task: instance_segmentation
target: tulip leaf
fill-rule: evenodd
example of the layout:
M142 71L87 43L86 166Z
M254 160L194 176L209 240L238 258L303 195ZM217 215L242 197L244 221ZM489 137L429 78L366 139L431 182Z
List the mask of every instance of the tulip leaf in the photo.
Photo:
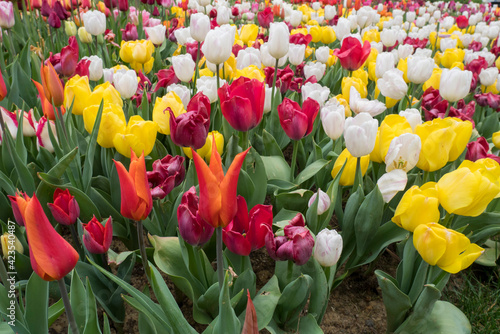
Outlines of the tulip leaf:
M309 199L312 197L313 193L312 191L305 189L299 189L292 191L279 193L275 192L275 206L277 210L281 210L283 208L296 210L302 212L306 211L308 204Z
M262 138L266 156L281 156L283 159L283 152L273 136L267 131L264 129L262 133Z
M11 311L7 308L11 307L10 300L6 287L2 284L0 284L0 313L5 318L3 319L8 319L8 322L12 323L15 325L10 327L15 333L22 334L30 334L30 332L26 326L27 326L24 316L24 314L21 309L16 301L14 305L15 310L14 312L15 318L14 323L10 317ZM7 324L7 321L0 323L3 324ZM1 265L0 266L3 266L3 262ZM13 333L12 331L8 333Z
M48 326L50 327L59 317L61 315L65 312L64 304L62 299L59 299L58 301L50 306L48 310Z
M111 334L111 331L108 317L106 313L104 311L103 314L103 334Z
M313 177L330 162L324 159L320 159L315 161L311 164L307 166L304 170L299 173L294 182L298 185L299 185Z
M290 220L294 218L299 212L285 209L282 209L274 216L273 221L273 225L278 227L282 229L283 228L287 225L289 224Z
M354 223L355 235L357 247L357 255L360 256L364 254L369 242L380 226L383 213L384 205L383 197L377 186L372 192L369 193L361 205L355 219Z
M236 278L232 288L233 293L242 291L245 292L248 290L250 291L251 295L255 295L256 287L256 276L254 272L251 267L245 270ZM246 304L247 300L243 297L234 307L236 313L240 314L240 312L244 311ZM243 323L242 319L239 320Z
M157 328L161 330L167 333L172 333L172 330L168 324L157 318L162 313L153 314L154 311L150 309L144 305L144 301L138 298L124 295L123 298L126 302L134 308L139 311L140 329L142 334L142 330L145 330L145 333L158 333ZM144 295L145 298L150 299L150 297ZM160 308L157 312L161 312ZM159 305L152 303L157 306Z
M474 262L484 266L496 267L496 262L500 256L500 242L496 242L490 239L485 242L484 249L484 253Z
M391 276L380 270L376 270L375 273L380 287L382 291L383 300L387 315L387 332L389 333L394 332L405 319L412 306L409 297L400 290L397 286L397 282Z
M39 277L35 272L33 272L26 287L26 293L25 297L26 301L25 318L31 334L48 333L48 307L49 289L48 282Z
M262 156L261 158L265 168L267 177L268 180L273 179L278 179L288 181L290 181L290 167L288 163L280 156Z
M16 189L11 180L8 176L1 171L0 172L0 188L3 188L5 192L9 195L15 195Z
M86 325L87 313L87 304L85 288L76 270L73 270L71 277L70 298L71 307L72 307L75 319L77 326L79 332L82 333ZM69 333L72 333L71 329L69 329Z
M86 308L86 315L85 328L82 334L95 334L102 333L99 326L98 321L96 302L95 297L90 284L88 276L86 282L86 296L85 300Z
M300 318L299 328L298 332L301 333L316 334L320 334L324 333L320 326L318 325L317 321L313 315L312 314L308 314L305 316Z
M229 272L226 272L222 288L222 292L219 296L219 314L216 319L212 322L204 333L241 333L241 326L240 321L236 315L232 305L234 301L230 299L229 288ZM238 295L233 298L234 299L239 295L240 299L243 294L242 290Z
M491 138L493 133L497 131L499 127L498 116L496 113L492 113L492 114L486 117L481 124L479 133L485 138L487 139Z
M140 306L132 306L135 308L139 310L138 325L139 333L144 334L156 334L158 333L154 322L151 318L151 317L141 310L140 311ZM135 304L136 302L131 298L127 297L126 301L131 305Z
M275 191L280 189L285 190L289 190L293 189L297 187L297 185L288 181L283 180L279 179L272 179L268 180L267 185L268 193L272 193Z
M285 287L282 292L281 296L277 305L274 318L283 327L296 328L297 326L298 318L309 298L313 281L309 275L302 274L287 285Z
M92 131L90 137L89 142L85 156L85 162L84 162L82 179L83 185L83 191L88 194L92 176L93 172L94 158L97 141L97 138L101 121L103 109L103 100L101 100Z

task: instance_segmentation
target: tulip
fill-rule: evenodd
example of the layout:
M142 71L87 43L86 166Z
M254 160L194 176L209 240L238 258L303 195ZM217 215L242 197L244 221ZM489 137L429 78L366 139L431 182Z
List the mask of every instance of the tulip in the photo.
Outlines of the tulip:
M21 201L25 201L29 200L29 198L25 193L17 191L15 196L8 195L9 200L10 200L13 213L15 221L21 226L25 226L25 223L23 215L20 210L20 209L19 205L21 202L18 204L18 199L22 200Z
M265 244L265 237L270 231L272 234L272 223L273 217L272 210L272 206L259 204L254 207L248 212L247 204L243 196L237 196L237 203L238 209L234 218L223 230L223 242L231 252L243 256L248 256L251 251L262 248Z
M182 238L189 244L196 247L196 246L200 247L210 240L214 232L214 228L202 218L199 213L199 199L196 193L196 188L193 186L182 195L181 203L178 207L177 212L177 218L179 225L179 232Z
M152 55L155 49L154 44L149 40L141 40L139 41L127 41L129 42L122 41L119 55L121 59L125 62L130 63L132 67L138 72L142 70L146 73L150 71L153 63L154 59Z
M151 193L153 199L162 199L166 196L176 187L181 184L185 177L184 157L178 156L173 157L168 155L163 158L156 160L153 164L153 169L151 172L147 172L148 181Z
M395 169L386 173L379 178L377 182L377 185L382 195L383 199L385 203L389 203L398 192L404 190L406 186L408 180L406 172L400 169Z
M156 25L158 26L150 27L146 27L145 30L148 34L148 38L151 42L157 46L162 45L165 40L166 36L165 35L166 31L166 27L163 25Z
M378 142L378 149L380 153L381 158L385 159L391 143L394 138L401 135L405 133L411 133L412 131L411 125L409 124L405 118L399 115L387 115L381 123L380 128Z
M210 21L208 16L202 13L195 13L190 16L190 34L192 38L199 42L203 42L205 40L206 36L210 30Z
M272 11L271 8L267 7L262 11L257 13L257 19L260 27L261 26L263 28L269 28L271 23L274 19L274 16Z
M429 57L424 57L410 56L407 61L407 68L408 66L407 76L409 81L416 84L421 84L425 82L431 78L433 72L434 66L434 60Z
M350 88L349 101L349 105L351 109L354 113L359 114L365 113L374 116L378 115L387 109L385 104L379 101L375 100L369 100L365 98L362 98L358 90L355 86L351 86Z
M0 236L0 241L3 257L4 259L8 259L9 255L10 254L14 254L13 251L15 251L21 254L23 254L24 250L24 247L15 234L10 234L9 232L5 232L4 234Z
M499 176L494 170L498 170L498 163L490 159L481 159L474 162L465 159L457 170L446 174L438 181L437 186L439 202L448 213L453 213L458 215L474 217L483 213L488 205L494 198L498 196L500 191Z
M232 52L232 47L234 43L235 35L235 27L226 25L210 30L207 34L205 40L202 46L202 51L205 56L207 61L217 65L221 64L228 60Z
M467 17L463 15L461 15L456 18L456 23L459 29L464 29L468 27L469 23L469 21Z
M78 30L78 36L81 42L84 43L88 44L92 43L92 35L86 31L85 27L79 27Z
M291 220L289 224L284 227L284 236L274 236L271 229L265 237L265 245L270 257L277 261L293 260L298 265L303 265L307 263L312 254L314 243L314 239L309 230L305 226L304 220L302 214L299 213Z
M138 85L137 76L135 70L119 70L114 74L113 78L113 82L116 89L120 94L123 99L128 99L135 95L137 91Z
M261 66L260 52L259 50L252 47L248 47L248 48L240 50L238 53L237 58L237 69L243 69L251 65L256 65L259 69Z
M395 169L400 169L406 172L408 172L415 167L419 159L421 147L421 140L417 135L410 133L405 133L392 139L389 148L385 157L386 171L389 172Z
M324 107L321 108L320 116L323 128L328 137L334 140L338 139L342 134L344 129L345 119L345 107L339 103L337 99L334 98L326 103Z
M189 103L187 107L187 112L175 117L174 112L170 110L170 122L171 138L175 145L186 147L192 147L195 149L199 149L204 146L209 129L210 121L210 100L202 93L197 93Z
M88 251L93 254L106 254L111 244L113 235L112 226L112 218L110 217L106 220L105 226L100 222L93 216L92 220L86 224L82 224L83 228L83 242Z
M319 111L320 106L318 102L308 97L304 102L301 109L298 103L287 98L286 97L278 107L278 113L281 125L287 135L293 140L299 140L311 133L316 116Z
M302 44L297 44L289 43L288 59L291 64L296 66L301 64L303 62L306 48L306 45Z
M457 68L450 69L452 70L444 69L442 73L439 86L440 88L440 95L446 100L450 102L455 102L466 97L469 93L472 79L472 72L468 71L463 71Z
M223 151L224 145L224 138L222 134L217 131L213 131L208 133L204 146L196 151L202 158L209 162L211 157L212 151L212 143L214 138L219 155L221 155ZM193 158L192 152L190 147L183 147L183 152L189 159Z
M70 109L72 105L72 113L76 115L82 115L91 94L88 78L87 76L80 77L78 74L70 78L64 87L64 105L66 109Z
M87 101L87 106L91 106L95 105L100 106L101 100L104 106L109 103L115 105L119 107L123 107L123 102L119 93L108 81L103 84L96 86Z
M0 101L1 101L5 98L7 94L7 90L5 82L3 78L3 76L1 72L0 73Z
M319 188L318 192L313 194L310 199L308 203L308 207L311 207L316 200L319 194L319 197L317 209L317 215L321 215L326 212L329 208L331 203L330 198L327 194L320 189Z
M26 233L29 246L31 267L44 280L49 281L62 279L76 266L79 256L73 247L61 236L55 231L45 214L40 203L35 195L31 198L24 196L17 195L17 204L20 212L25 222Z
M196 65L192 58L190 54L185 54L172 57L172 63L176 76L183 82L190 82L193 77Z
M126 126L126 120L122 108L115 104L107 103L102 105L103 107L100 124L98 129L97 142L99 145L105 148L109 148L114 147L113 140L116 134L124 131ZM99 105L93 105L84 109L83 114L84 126L89 134L92 132L99 108Z
M289 47L289 40L290 34L288 28L284 22L277 23L271 23L270 26L268 44L268 50L270 55L275 59L279 59L287 55Z
M438 223L420 224L415 230L413 237L413 243L416 249L421 256L423 260L433 266L436 265L445 271L454 274L470 266L485 250L472 242L463 234L451 229L448 229Z
M144 121L140 115L133 115L129 120L126 128L114 135L113 140L113 145L119 153L129 158L131 150L138 156L140 152L145 155L149 155L153 149L156 139L158 129L158 125L153 121Z
M491 67L486 69L482 69L479 75L479 77L481 84L487 87L492 85L496 82L499 72L499 70L495 67Z
M320 84L316 83L307 82L306 84L302 85L301 91L302 95L302 100L304 101L308 99L309 98L313 99L319 103L320 107L324 105L326 100L327 100L330 93L330 89L327 87L321 86Z
M330 56L330 48L326 46L322 46L324 47L319 47L315 52L316 59L320 62L324 64L326 64L327 63Z
M343 246L343 241L341 235L335 230L330 230L326 228L321 231L317 234L314 250L314 257L318 263L324 267L330 267L336 265L339 259L342 252Z
M0 118L4 123L6 128L10 131L9 132L14 140L15 140L17 136L18 122L17 115L14 113L12 113L0 106L0 113L2 114L2 118ZM0 144L2 140L3 131L3 127L0 127Z
M475 141L471 142L467 144L467 152L465 158L466 160L475 161L482 159L489 158L494 160L500 164L500 157L494 154L488 153L490 149L489 144L484 137L480 137ZM495 141L493 138L493 142Z
M106 29L106 18L105 14L97 10L91 10L82 14L82 18L84 26L87 32L93 36L97 36L104 33Z
M63 75L68 77L72 75L76 69L77 64L79 59L79 50L77 42L75 37L70 36L68 43L69 45L62 48L60 56L61 56L61 71Z
M75 198L70 193L68 189L63 190L58 188L54 193L53 198L54 203L49 203L47 204L55 220L60 224L67 225L71 225L75 223L80 213L79 205Z
M137 221L145 219L149 214L152 208L152 199L147 177L144 157L144 153L138 158L132 150L131 152L131 160L129 170L128 172L122 163L114 160L117 171L119 177L121 193L121 214L126 218L132 219Z
M500 148L500 131L498 131L492 134L492 141L496 148Z
M265 91L264 84L257 80L240 77L230 85L226 83L220 88L218 92L222 113L231 126L238 131L244 132L254 128L259 124L263 116L263 112L265 96Z
M290 23L295 29L301 23L303 15L301 11L297 10L292 10L290 17Z
M171 91L161 98L157 97L154 105L153 112L153 121L157 123L159 127L159 132L163 134L170 135L170 115L168 109L172 111L175 117L177 117L181 114L186 112L183 104L181 99L175 92Z
M403 72L397 69L392 69L385 72L381 78L377 81L377 85L380 90L381 94L392 99L399 100L403 98L406 94L408 90L408 87L403 78Z
M410 109L403 110L399 112L399 115L405 117L407 121L408 121L412 128L412 131L415 131L417 125L423 124L422 123L422 117L420 111L412 108Z
M48 127L50 126L52 132L57 142L58 142L57 134L56 130L55 121L49 120L44 116L38 122L36 134L37 138L37 147L44 147L49 153L54 153L54 148L52 142L50 138L49 131Z
M306 79L306 80L313 76L315 77L316 81L320 81L323 77L324 74L326 70L326 65L320 62L315 62L317 63L308 63L308 64L304 66L304 75Z
M65 29L65 31L66 35L71 36L76 36L77 34L77 28L75 22L71 21L64 21Z
M362 46L361 43L357 38L351 37L347 37L342 40L342 45L340 49L333 52L338 58L341 64L341 66L349 71L354 71L360 68L364 63L370 54L371 50L371 44L366 40Z
M383 52L379 54L378 53L376 60L376 66L375 73L377 78L381 78L385 72L386 72L394 68L394 57L391 53L387 52Z
M199 182L200 194L199 215L215 228L227 226L237 213L236 192L237 184L239 173L246 155L249 149L237 155L234 159L225 176L224 177L220 156L217 150L215 139L213 139L211 156L209 168L202 158L193 149L192 152Z
M182 45L182 46L186 45L191 37L189 28L179 28L174 31L175 38L178 44Z
M355 157L362 157L371 153L374 148L378 125L378 121L374 119L367 113L360 113L353 118L351 117L347 118L345 122L344 137L347 150Z
M332 177L335 178L344 164L345 166L339 181L342 186L350 186L354 184L355 176L356 169L357 159L351 155L351 154L346 147L341 153L336 160L331 173ZM367 170L370 160L370 155L365 156L361 157L360 164L361 170L363 177Z
M201 92L209 98L211 104L218 100L217 89L217 77L212 77L204 76L199 78L196 82L197 92ZM226 83L226 80L220 79L219 80L219 85L222 86Z
M56 107L62 106L64 99L64 93L62 84L54 68L49 61L48 65L42 65L40 71L43 89L46 99Z
M269 51L269 47L268 43L265 43L260 46L260 52L262 63L264 66L275 67L276 65L276 59L270 55ZM287 55L283 56L285 57L279 58L278 63L278 67L281 67L285 65L287 59Z
M138 39L138 37L137 26L129 22L129 23L126 24L125 29L120 29L122 33L122 40L125 41L134 41Z
M0 1L0 27L3 29L9 29L13 27L15 23L14 13L13 8L13 3L8 1Z
M225 6L219 6L217 10L217 14L216 21L218 25L222 25L227 24L229 23L230 17L231 12L229 8Z

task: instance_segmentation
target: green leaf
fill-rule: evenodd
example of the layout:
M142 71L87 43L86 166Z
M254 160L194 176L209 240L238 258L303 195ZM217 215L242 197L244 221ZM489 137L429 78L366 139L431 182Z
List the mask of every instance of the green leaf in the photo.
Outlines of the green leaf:
M275 192L275 204L276 210L280 210L283 208L296 210L302 212L306 211L308 206L308 202L312 195L314 195L312 191L305 189L299 189L287 192L283 192L276 194Z
M305 305L307 303L313 281L309 275L301 275L288 284L283 290L276 309L275 318L285 327L295 328L298 321L298 315L302 312Z
M308 314L305 316L300 318L299 329L298 333L317 334L322 334L323 330L319 326L315 318L312 314Z
M103 101L102 99L96 116L95 121L90 138L85 157L85 163L84 161L82 180L84 188L83 189L85 193L88 193L91 181L93 171L93 167L94 157L97 140L103 109Z
M226 272L224 282L222 288L222 292L219 297L219 315L214 321L215 323L213 333L238 333L241 331L241 327L240 322L232 306L229 291L229 272ZM223 315L221 318L221 314Z
M300 173L295 179L295 183L299 185L313 177L323 168L330 162L324 159L320 159L313 162L313 163L309 165L302 171Z
M264 130L263 129L262 136L263 142L265 149L266 156L279 156L283 158L283 152L277 143L275 139L268 131Z
M88 277L87 276L86 284L87 290L86 296L85 303L87 307L86 314L87 314L85 328L82 334L95 334L102 333L99 326L98 321L96 302Z
M354 223L355 235L357 246L357 255L360 256L364 254L369 242L380 226L384 207L384 201L381 193L377 186L375 187L372 192L369 193L361 205L355 219Z
M253 299L253 303L256 310L258 326L259 330L261 330L267 326L271 320L279 300L281 296L281 293L278 284L278 279L274 274L269 281L262 287ZM245 311L240 315L239 319L243 321L245 315Z
M262 155L261 159L265 167L267 178L268 180L273 179L278 179L288 181L290 181L290 167L283 157L279 156L271 156L267 157Z
M25 314L26 322L31 334L37 334L48 333L48 299L49 297L48 282L41 279L34 271L28 282L26 289L26 307Z
M61 314L63 314L65 310L63 301L64 300L60 299L58 301L50 306L48 310L48 325L49 327L58 319Z
M397 282L390 276L384 272L376 269L375 274L382 292L383 300L387 315L387 332L390 333L395 331L406 318L407 314L412 306L409 297L400 290L397 286Z
M76 270L73 270L71 277L70 298L70 302L74 315L76 323L79 333L83 333L86 325L87 317L87 303L85 287L80 279ZM71 329L69 329L69 333L72 333Z

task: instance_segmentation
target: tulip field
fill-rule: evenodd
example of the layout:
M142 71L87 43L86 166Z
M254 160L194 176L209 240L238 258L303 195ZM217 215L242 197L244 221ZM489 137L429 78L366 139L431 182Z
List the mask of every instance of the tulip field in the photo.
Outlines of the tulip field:
M298 0L0 0L0 260L0 334L223 333L364 333L459 334L496 332L500 326L500 8L489 2L464 1Z

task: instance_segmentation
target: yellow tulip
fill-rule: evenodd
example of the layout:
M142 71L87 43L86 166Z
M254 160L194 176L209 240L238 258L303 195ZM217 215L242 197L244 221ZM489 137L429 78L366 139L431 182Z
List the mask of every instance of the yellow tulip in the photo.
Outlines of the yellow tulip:
M114 148L113 139L116 134L125 130L126 124L125 116L121 107L115 104L109 103L104 104L97 138L97 143L104 148ZM83 112L84 127L88 133L92 132L97 114L99 109L99 105L93 105L85 108Z
M331 66L335 65L338 59L336 56L332 55L330 55L327 61L326 65L327 67L331 67Z
M464 160L458 169L444 175L437 183L438 195L440 203L447 212L465 216L477 216L484 212L489 203L500 193L499 175L495 172L495 168L487 168L486 164L491 165L498 166L498 163L490 159L480 159L484 161L474 162L468 160Z
M346 118L351 116L352 114L350 107L347 101L343 96L342 94L338 94L338 95L334 97L343 107L344 105L345 115Z
M371 48L371 50L370 54L364 64L364 66L368 66L366 65L372 62L376 62L376 59L378 55L378 53L377 49L373 48Z
M242 42L248 45L251 45L249 44L254 42L257 37L259 29L258 25L252 24L246 24L241 27L240 38Z
M432 87L435 89L439 89L440 81L442 70L441 68L437 67L433 69L433 72L430 78L424 83L422 88L423 90L424 91L431 87Z
M82 115L84 110L87 105L88 100L91 94L91 89L90 89L88 76L79 77L81 76L76 75L69 79L64 87L64 105L67 111L72 106L72 113L76 115Z
M251 79L255 79L261 81L259 82L264 82L265 78L265 75L263 71L256 66L255 65L251 65L239 70L237 69L233 79L236 79L242 76Z
M495 66L500 70L500 57L498 57L495 62Z
M462 154L466 147L469 141L472 134L472 123L468 121L464 121L460 119L448 117L443 119L450 127L456 135L452 143L449 154L449 161L455 161Z
M159 132L163 134L170 135L170 114L167 108L170 108L176 117L186 112L184 106L180 97L173 91L172 91L165 95L161 98L157 97L154 104L152 120L158 124L159 128Z
M86 105L88 106L95 105L99 106L102 100L104 105L105 104L109 103L118 105L123 108L123 102L119 92L112 86L110 82L106 82L102 84L97 86L96 86L88 99Z
M158 129L158 125L152 121L144 121L141 116L135 115L130 118L126 128L123 131L116 134L113 139L113 144L118 152L123 155L130 158L132 149L136 155L141 155L143 152L145 156L150 154L154 146L156 139Z
M291 30L290 35L292 35L300 33L304 35L307 35L308 33L307 28L300 28L298 29L292 29L292 32Z
M445 51L441 57L441 65L447 68L451 69L455 63L462 63L464 59L465 53L466 52L462 49L454 48L453 49L449 49L445 50Z
M405 59L401 58L398 63L397 68L398 69L403 72L403 78L407 84L408 82L409 84L409 80L407 76L407 70L408 72L407 63L407 59Z
M317 25L313 26L311 26L309 30L309 33L312 37L312 41L313 43L317 43L321 41L321 37L322 33L321 29L322 28Z
M335 178L346 161L347 161L339 181L342 186L349 186L354 184L356 168L357 159L351 155L346 147L338 157L333 167L331 174L333 178ZM360 164L362 175L366 173L369 163L369 155L361 157Z
M367 97L367 90L366 86L362 80L358 78L352 77L344 77L342 80L341 84L341 88L342 94L348 103L349 103L350 90L351 86L353 86L357 89L363 99Z
M364 43L364 41L375 42L380 42L380 33L375 29L371 29L364 32L363 37L362 39Z
M307 45L305 52L305 59L309 58L313 53L315 50L315 49L308 46Z
M367 70L366 72L363 68L359 68L358 70L352 72L352 77L360 79L366 87L368 84L368 80L369 76Z
M219 155L223 154L224 142L224 138L222 134L217 131L209 132L204 146L196 151L201 157L208 161L209 161L211 156L212 150L212 140L215 136L216 145ZM192 153L191 148L183 147L183 151L186 156L190 159L192 159Z
M392 221L399 226L413 233L417 225L438 222L440 218L439 204L437 191L435 182L428 182L419 188L416 184L405 192L399 203L393 216Z
M87 44L93 43L92 42L92 35L86 31L86 30L84 27L80 27L78 30L78 36L81 42Z
M482 85L481 88L481 90L485 93L489 93L491 92L493 94L500 94L496 87L497 87L497 79L494 84L491 85L486 87Z
M132 61L134 62L130 63L132 69L133 69L137 72L141 72L141 71L147 74L152 70L154 63L154 57L151 57L147 62L143 64L143 63Z
M321 29L322 32L321 37L321 42L325 44L329 44L333 43L336 39L336 35L332 27L330 26L323 26Z
M437 118L431 121L425 122L415 128L415 133L420 137L422 145L417 167L425 171L435 171L445 166L449 159L449 153L455 139L456 134L451 128L448 123L439 118Z
M405 133L412 133L412 128L410 124L405 117L401 116L397 114L391 114L386 116L380 125L379 136L379 141L378 145L379 147L380 157L384 160L389 148L391 142L394 138L399 136Z
M214 73L207 68L205 68L199 71L199 73L200 77L205 76L213 77L214 75Z
M493 133L492 138L493 144L494 144L496 148L500 149L500 131L496 131L498 132Z
M379 129L378 128L376 138L375 140L375 144L374 148L370 154L370 160L374 162L380 163L384 163L386 161L382 157L380 153L379 139L380 135L380 126Z
M374 82L375 82L379 79L376 76L376 62L374 61L373 61L364 64L367 64L368 71L369 77L370 80Z
M122 41L120 50L119 54L121 59L125 62L130 63L134 62L142 64L145 64L149 62L155 49L153 43L149 40L141 40L137 41Z
M443 270L448 272L454 274L470 266L485 250L472 242L463 234L453 230L448 229L441 225L436 223L430 223L428 224L421 224L415 229L413 237L413 242L416 249L423 259L432 266L437 265Z
M440 39L437 35L437 33L436 31L432 31L430 34L429 39L430 44L432 49L434 49L434 45L439 51L440 45ZM437 37L437 42L436 40Z

